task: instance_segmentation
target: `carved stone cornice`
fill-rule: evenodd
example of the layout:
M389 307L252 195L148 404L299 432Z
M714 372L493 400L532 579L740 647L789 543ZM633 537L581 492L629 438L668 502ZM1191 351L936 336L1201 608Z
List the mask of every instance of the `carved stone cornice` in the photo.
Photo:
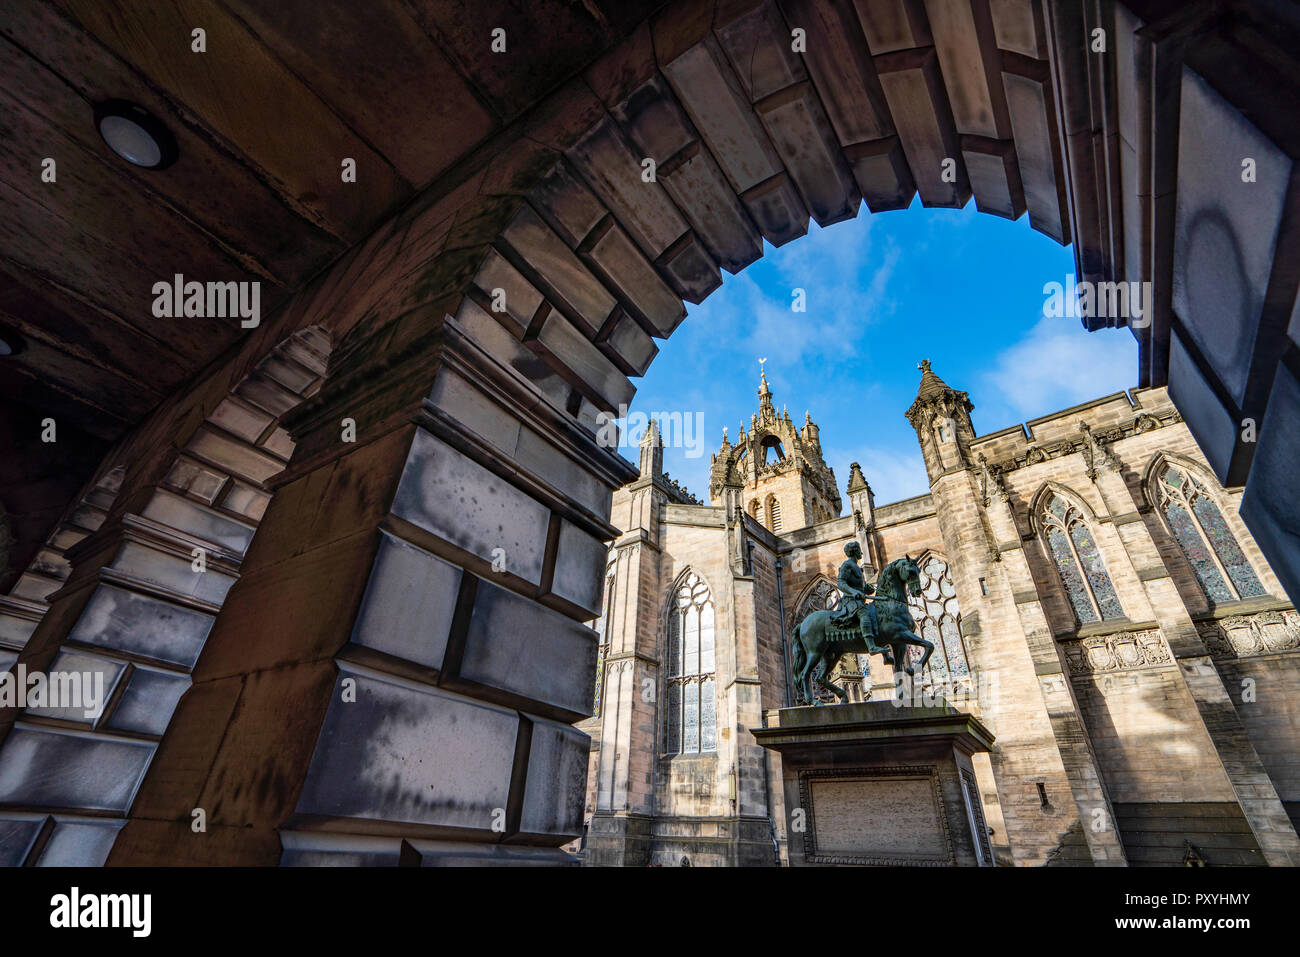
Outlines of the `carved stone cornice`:
M1140 412L1130 422L1107 429L1093 430L1084 423L1080 423L1081 439L1067 439L1046 443L1035 443L1008 457L989 464L989 471L1000 476L1019 469L1077 453L1091 454L1093 458L1089 463L1090 471L1102 466L1118 469L1119 464L1111 449L1116 442L1149 431L1181 422L1183 418L1174 410L1163 410L1159 412Z

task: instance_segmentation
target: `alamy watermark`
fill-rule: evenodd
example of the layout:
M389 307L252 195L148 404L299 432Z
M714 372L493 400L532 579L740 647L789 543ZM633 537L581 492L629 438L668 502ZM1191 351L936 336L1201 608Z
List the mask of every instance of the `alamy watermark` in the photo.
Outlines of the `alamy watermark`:
M605 412L598 413L596 439L601 448L637 448L652 420L657 424L663 447L684 449L686 458L700 458L704 455L703 418L701 413L680 411L647 413L639 411L631 412L627 405L620 405L617 415Z
M28 672L26 665L19 663L13 670L0 675L0 708L36 709L82 711L85 717L91 719L98 717L105 703L104 686L104 675L102 671L52 671L47 674L39 671Z
M239 317L241 328L256 328L260 323L260 281L201 282L185 280L183 274L174 274L173 282L159 281L153 285L153 315L158 318L206 317L215 318Z
M1043 315L1049 318L1072 318L1091 319L1102 318L1123 319L1134 328L1146 328L1151 322L1153 303L1152 283L1148 281L1138 282L1090 282L1076 283L1074 274L1068 274L1065 283L1050 281L1043 286L1043 294L1047 297L1043 309Z

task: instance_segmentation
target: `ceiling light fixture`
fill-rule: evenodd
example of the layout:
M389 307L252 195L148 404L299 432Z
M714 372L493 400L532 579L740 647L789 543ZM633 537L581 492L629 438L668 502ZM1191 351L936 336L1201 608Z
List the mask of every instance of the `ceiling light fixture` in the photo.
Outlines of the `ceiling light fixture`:
M118 155L132 164L148 169L164 169L176 161L178 152L175 139L163 123L142 107L124 100L109 100L95 107L96 127L107 145Z
M24 350L25 343L22 337L13 329L4 325L0 325L0 358L7 358L16 355Z

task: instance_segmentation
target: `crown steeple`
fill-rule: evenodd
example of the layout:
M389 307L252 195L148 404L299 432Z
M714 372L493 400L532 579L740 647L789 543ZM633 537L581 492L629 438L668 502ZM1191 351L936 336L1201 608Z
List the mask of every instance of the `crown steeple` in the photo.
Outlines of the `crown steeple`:
M840 514L841 501L833 471L823 461L818 428L807 412L802 425L795 425L786 406L778 414L765 368L761 368L758 391L759 411L751 416L748 432L743 424L733 446L724 434L723 444L713 457L710 484L710 498L716 506L721 504L727 488L741 488L746 512L775 531L788 531L836 517ZM759 359L762 367L767 359Z

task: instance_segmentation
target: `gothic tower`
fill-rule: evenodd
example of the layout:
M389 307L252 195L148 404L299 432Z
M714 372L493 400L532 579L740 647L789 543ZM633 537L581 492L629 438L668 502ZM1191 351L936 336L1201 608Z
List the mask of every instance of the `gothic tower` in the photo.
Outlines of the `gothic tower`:
M742 423L735 445L731 444L725 428L721 447L711 460L710 500L714 506L723 505L724 490L739 488L743 507L751 515L774 532L789 531L839 517L842 503L833 471L823 461L818 427L806 412L803 428L795 427L786 409L778 414L773 404L771 391L764 372L760 379L758 412L752 415L749 431Z

